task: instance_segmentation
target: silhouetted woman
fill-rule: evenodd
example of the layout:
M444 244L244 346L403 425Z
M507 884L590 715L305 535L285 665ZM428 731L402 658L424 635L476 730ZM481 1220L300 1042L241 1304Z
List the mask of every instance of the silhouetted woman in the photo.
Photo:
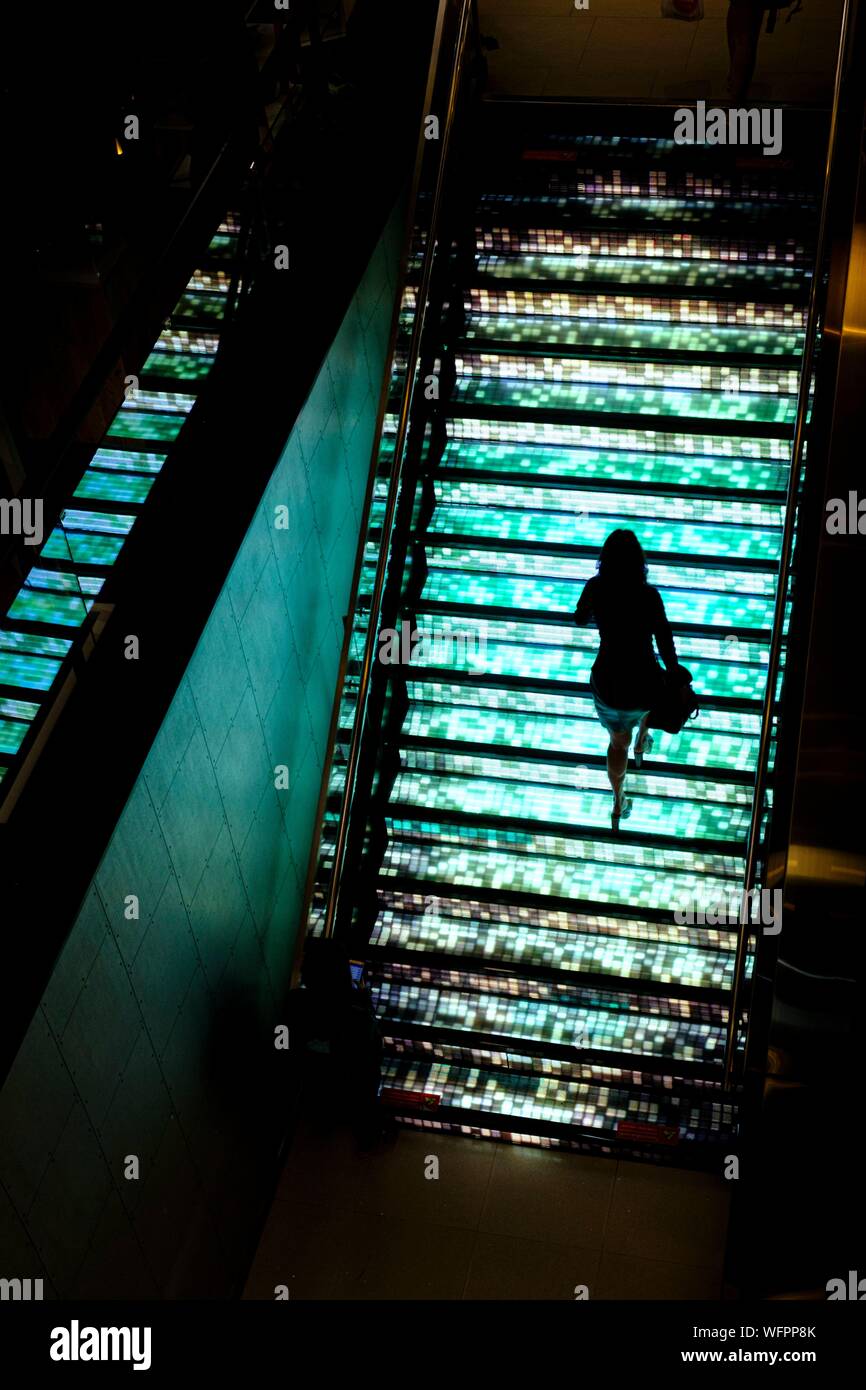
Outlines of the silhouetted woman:
M597 716L610 735L606 766L614 795L612 828L618 830L620 821L630 814L632 801L623 794L629 749L635 725L639 728L634 750L638 767L653 743L647 728L647 715L664 688L664 677L652 647L654 638L666 670L674 670L678 663L672 634L658 590L647 582L647 563L640 543L632 530L616 529L606 538L597 564L598 574L586 582L574 614L577 625L584 626L595 620L600 634L600 647L592 669L590 682Z

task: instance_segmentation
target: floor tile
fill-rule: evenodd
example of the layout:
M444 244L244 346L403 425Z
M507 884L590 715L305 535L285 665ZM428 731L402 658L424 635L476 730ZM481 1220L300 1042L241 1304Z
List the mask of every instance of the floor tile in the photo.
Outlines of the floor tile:
M721 1291L720 1275L716 1269L693 1266L664 1261L618 1255L605 1251L601 1257L598 1279L593 1297L604 1300L654 1301L658 1300L707 1301L719 1301Z
M607 1159L538 1151L526 1147L498 1145L480 1227L485 1232L579 1246L588 1249L601 1249L617 1166Z
M720 1267L727 1226L730 1190L723 1179L707 1173L621 1162L618 1166L605 1241L606 1253L666 1260L688 1265Z
M418 1221L393 1221L380 1218L369 1259L360 1278L339 1274L334 1285L335 1296L340 1299L363 1300L460 1300L466 1284L475 1236L473 1231L459 1228L431 1226Z
M481 1232L477 1236L464 1297L469 1300L553 1300L576 1301L587 1288L590 1299L595 1296L600 1255L595 1251L568 1244L560 1244Z

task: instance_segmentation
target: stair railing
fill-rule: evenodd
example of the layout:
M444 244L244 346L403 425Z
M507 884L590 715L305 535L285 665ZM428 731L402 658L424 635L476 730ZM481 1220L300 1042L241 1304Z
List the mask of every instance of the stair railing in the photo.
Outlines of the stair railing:
M852 0L845 0L838 46L825 164L822 199L814 269L810 291L783 526L765 692L763 701L753 800L750 817L726 1040L723 1084L726 1090L733 1085L741 1014L745 1011L746 982L745 969L751 927L751 893L754 888L761 845L763 816L769 769L769 759L788 598L788 585L796 527L798 498L802 474L803 452L810 409L814 363L822 310L820 287L827 253L831 171L837 146L841 92L851 31Z
M409 428L413 413L417 378L432 278L439 248L439 233L448 162L470 36L475 22L476 0L440 0L413 177L408 234L411 238L426 153L431 141L426 137L424 117L431 116L437 82L443 70L445 28L451 12L459 5L459 15L448 83L444 122L440 122L439 158L427 229L414 317L399 408L396 438L387 486L387 493L356 699L322 931L323 937L332 937L337 916L355 790L385 587ZM376 466L381 440L381 418L373 446L372 468ZM362 534L366 534L368 520L365 516Z

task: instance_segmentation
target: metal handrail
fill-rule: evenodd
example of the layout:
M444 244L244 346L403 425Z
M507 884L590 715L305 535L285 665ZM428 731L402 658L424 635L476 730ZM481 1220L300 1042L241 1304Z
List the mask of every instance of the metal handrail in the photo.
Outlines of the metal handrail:
M731 1087L738 1032L738 1018L744 986L744 970L750 923L749 894L754 885L761 834L761 825L768 772L769 754L786 612L788 580L796 522L796 507L802 473L802 455L811 395L813 368L819 321L819 285L826 254L830 180L837 140L840 98L845 56L848 45L852 0L844 0L827 145L821 210L813 276L811 285L790 468L785 503L785 513L776 593L753 798L747 842L747 847L726 1041L723 1085L727 1090Z
M438 231L448 157L474 0L462 0L458 29L448 93L445 122L441 132L441 150L426 240L399 413L397 434L388 483L387 499L380 535L380 543L346 769L346 773L322 934L327 938L333 935L347 845L350 813L360 757L360 747L371 680L376 642L403 465L403 457L415 394L416 379L432 275L438 247ZM440 0L423 115L430 114L439 70L444 27L451 0ZM412 208L416 205L427 144L422 121L413 182ZM380 435L378 431L373 454L373 465L378 454Z

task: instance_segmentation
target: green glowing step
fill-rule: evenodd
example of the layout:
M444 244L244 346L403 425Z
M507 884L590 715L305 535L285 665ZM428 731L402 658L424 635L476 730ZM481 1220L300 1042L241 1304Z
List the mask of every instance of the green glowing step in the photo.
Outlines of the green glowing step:
M435 739L458 743L500 745L504 748L530 748L555 754L560 752L580 756L601 756L606 746L606 736L595 716L589 699L572 697L573 712L556 717L542 713L498 711L495 698L487 702L489 690L484 689L485 701L481 706L413 704L403 726L403 736L418 739ZM722 712L703 712L697 721L675 736L659 731L655 733L655 746L645 762L694 768L719 769L749 773L753 771L757 747L757 728L751 736L717 731L710 722Z
M464 376L456 382L452 395L451 411L458 414L461 404L542 410L548 409L677 417L686 420L761 422L787 426L793 423L796 413L796 400L760 394L715 393L677 389L647 389L585 385L574 382L523 382L516 379L487 379Z
M635 451L650 455L679 455L717 458L722 470L732 460L754 460L788 464L790 460L790 443L780 438L756 438L748 434L711 435L694 432L681 433L646 429L636 421L634 426L610 425L603 422L562 423L530 418L514 421L454 417L447 422L447 438L501 444L600 450ZM394 416L386 418L386 427L389 434L397 428Z
M166 453L152 453L119 448L103 447L96 451L90 465L93 469L150 475L155 475L159 473L167 457Z
M492 384L500 380L541 386L570 384L613 385L642 388L680 389L697 391L795 397L799 381L797 372L789 368L721 363L714 361L667 362L639 361L628 358L599 358L576 355L533 354L514 351L468 351L457 354L455 361L458 379L473 378Z
M172 319L185 318L195 321L218 322L223 319L225 313L226 299L224 294L197 293L193 292L184 294L178 302L172 314Z
M815 252L800 237L788 236L765 239L743 239L732 235L716 236L699 232L656 228L620 230L611 227L585 229L578 226L527 226L518 222L513 226L475 224L476 252L509 256L568 256L586 258L618 257L623 259L667 260L725 265L783 266L810 272Z
M122 474L105 472L91 468L84 476L74 491L74 497L138 504L145 502L153 484L154 478L135 474Z
M558 649L536 643L525 645L488 640L477 647L453 643L449 649L441 642L419 642L414 664L443 674L452 673L457 678L466 672L492 679L498 677L523 677L528 679L589 685L591 667L597 654L597 638L593 630L593 646L577 647L575 643ZM689 658L682 648L680 654L692 673L696 689L701 695L721 699L746 699L756 701L763 699L767 671L758 666L705 662L697 658Z
M532 214L541 219L554 213L573 214L585 226L604 225L607 221L638 228L648 224L681 228L684 224L699 226L715 222L731 225L738 234L743 226L782 226L786 211L773 204L748 199L681 198L657 196L611 196L603 199L586 195L486 192L479 197L478 208L486 216L505 222L517 215Z
M143 373L184 381L202 381L209 375L215 359L212 355L194 354L154 349L144 363Z
M672 911L682 901L713 901L731 896L742 876L742 860L731 861L726 875L711 866L722 863L717 856L648 849L636 860L625 834L613 845L617 858L589 840L558 841L551 835L488 831L486 838L493 843L520 845L522 851L474 847L468 834L461 840L450 828L431 822L426 834L437 839L414 842L401 839L403 823L395 818L380 876L383 881L396 877L424 883L549 896L573 902L582 901L628 906L631 911L648 910Z
M483 685L464 683L462 674L447 671L421 677L410 670L407 674L407 687L412 700L439 711L474 711L480 718L486 709L495 718L505 717L517 720L527 717L561 719L595 719L589 693L579 694L557 690L553 685L543 685L541 690L530 688L511 689L486 680ZM702 711L701 724L707 729L726 735L752 737L760 731L758 711L707 709ZM696 659L695 653L720 644L683 636L678 646L679 655L690 663ZM747 652L757 644L743 644Z
M600 941L608 939L615 944L625 941L690 948L702 952L732 954L736 946L736 931L726 924L711 927L677 923L673 915L667 921L632 916L625 910L613 915L609 912L566 910L547 904L524 905L500 900L487 902L449 896L446 889L434 894L380 889L382 906L390 920L422 923L421 918L442 923L450 922L473 926L481 938L488 929L507 929L514 941L530 941L539 933L551 933L559 940L571 935L591 936ZM335 823L328 826L327 843L332 846L335 833Z
M60 668L60 661L38 656L15 653L0 648L0 684L35 690L45 691L50 688Z
M124 407L115 419L107 432L107 438L136 438L169 441L176 439L185 422L185 415L160 414Z
M515 482L493 479L481 481L449 477L436 479L437 508L493 509L505 516L509 511L558 514L565 513L573 517L598 516L645 518L655 522L665 521L766 530L780 529L784 521L784 507L780 503L741 500L735 496L700 498L677 492L657 493L589 490L578 487L531 485L530 480Z
M428 1093L440 1096L442 1105L509 1118L508 1132L514 1133L514 1122L521 1119L575 1126L595 1132L615 1134L619 1122L630 1121L653 1124L670 1123L674 1100L647 1092L587 1084L560 1075L540 1076L496 1072L447 1063L395 1059L386 1061L383 1070L385 1084L397 1090L417 1093L419 1098ZM718 1136L733 1127L733 1108L716 1103L711 1099L681 1103L681 1123L677 1126L684 1135Z
M764 290L789 291L792 297L808 288L809 275L802 269L781 265L725 264L697 260L649 259L633 257L525 254L510 256L484 254L478 257L475 267L478 273L502 279L538 279L583 284L612 280L621 285L652 285L745 293L758 299Z
M648 453L625 450L552 447L536 444L495 443L462 438L447 440L439 469L524 475L532 482L544 476L577 482L617 481L625 488L632 482L647 483L659 488L672 487L782 492L786 485L788 470L786 463L743 458Z
M57 527L52 533L40 552L42 556L55 559L69 560L75 563L109 565L114 562L122 547L125 536L104 535L82 531L66 531Z
M404 809L413 805L423 812L448 811L485 818L498 817L572 826L575 830L609 828L612 798L600 769L574 768L574 780L583 784L580 790L544 785L542 768L527 769L527 782L517 786L500 779L467 776L463 777L402 772L392 792L392 803ZM715 800L688 800L668 794L646 795L647 778L636 773L629 775L628 789L634 804L627 828L630 834L678 836L684 841L726 840L743 843L749 825L749 807L725 804L717 787Z
M230 260L237 254L237 232L219 232L213 236L208 246L208 253L211 258Z
M481 538L600 548L610 531L617 527L635 529L639 509L631 512L626 504L623 509L593 516L581 508L591 505L577 500L573 511L568 510L569 496L561 493L558 512L533 510L530 497L524 509L516 505L508 510L496 510L493 501L486 508L481 500L463 505L448 505L447 499L437 506L428 530L429 535L447 535L466 539ZM774 569L780 550L780 521L749 526L741 525L728 526L709 520L704 524L682 521L649 519L640 516L640 540L646 551L664 554L681 553L733 560L739 558L760 560ZM439 487L445 500L449 490ZM374 514L373 525L380 521Z
M560 802L560 792L571 796L597 791L610 792L604 768L568 762L555 755L546 761L522 756L523 750L537 752L531 746L517 742L492 752L456 748L445 750L413 747L405 750L397 785L409 784L429 786L435 796L440 785L448 789L442 793L445 803L453 796L452 779L497 782L504 796L551 796L551 807ZM630 773L629 786L639 795L662 797L671 802L712 800L725 808L749 806L752 790L740 781L722 782L693 773L671 778L665 766L643 767Z
M63 593L81 594L95 596L100 592L104 584L104 578L100 577L79 575L73 573L34 567L29 572L25 587L36 590L46 590Z
M0 752L14 756L18 751L29 729L29 725L26 723L0 718Z
M93 605L89 599L56 594L38 593L24 588L17 596L10 607L8 615L10 619L18 619L35 622L42 622L67 626L80 626Z
M554 613L572 613L578 597L573 585L553 579L547 580L481 573L486 557L467 551L467 559L476 570L431 570L424 585L422 600L452 606L468 605L519 611ZM726 630L745 629L768 632L772 625L772 598L663 588L661 592L669 620L674 624L720 627Z
M519 967L535 967L633 980L650 980L660 985L723 989L731 986L734 954L688 947L675 943L633 940L627 937L599 936L590 931L584 932L540 929L516 931L511 923L491 922L481 925L449 914L434 897L429 899L429 909L422 914L405 915L386 908L380 913L370 941L372 946L421 954L425 952L456 956L463 960Z
M40 706L36 702L14 699L0 698L0 717L8 718L16 721L31 722L39 712Z
M495 634L508 625L498 622L492 625L495 631L485 633L479 626L484 620L455 613L450 624L443 612L427 613L422 604L416 616L419 626L400 630L409 672L423 668L460 680L466 673L490 679L499 676L588 685L590 670L599 647L595 628L563 629L540 626L523 641L519 635L525 624L514 624L514 634L501 637ZM761 700L765 688L767 651L766 644L761 645L758 659L753 660L750 652L760 644L742 642L730 635L728 650L720 656L701 657L689 634L678 634L678 653L692 672L696 688L703 695L721 699ZM382 643L380 651L391 650Z
M639 1014L616 1016L604 1011L488 995L477 995L410 985L401 981L380 980L371 985L375 1009L386 1031L393 1022L421 1024L429 1027L481 1032L596 1051L612 1051L685 1062L714 1062L722 1059L724 1038L722 1027Z
M509 341L517 345L548 344L568 348L617 348L653 352L679 351L720 354L745 354L787 356L803 351L804 333L795 330L748 328L717 324L694 327L685 324L655 325L651 323L605 321L597 319L560 318L508 312L504 305L500 312L490 314L471 309L463 335L467 342L480 346L486 341Z
M469 314L534 316L546 320L598 320L608 323L628 324L635 323L718 327L725 326L766 331L773 328L791 332L804 332L806 309L792 305L734 300L704 300L686 297L601 293L500 287L492 285L468 288L464 293L464 308Z
M68 508L63 514L62 525L54 530L40 552L42 556L86 564L112 564L135 520L135 516L128 514L94 512Z
M534 579L544 582L555 581L561 586L557 592L565 593L568 586L583 585L596 571L597 553L562 552L552 556L529 547L509 551L490 546L476 549L458 539L451 543L437 542L436 537L428 537L426 549L432 579L459 571L496 583L501 580ZM671 557L675 563L654 560L649 567L649 580L662 590L699 591L708 595L722 595L731 590L734 576L725 568L694 563L683 557ZM736 577L736 589L740 595L772 600L775 588L774 576L766 566L741 571ZM371 579L377 553L375 539L366 546L364 592ZM541 610L549 622L557 607L555 603ZM567 611L571 614L577 601L578 590ZM634 528L640 538L642 525L636 521Z

